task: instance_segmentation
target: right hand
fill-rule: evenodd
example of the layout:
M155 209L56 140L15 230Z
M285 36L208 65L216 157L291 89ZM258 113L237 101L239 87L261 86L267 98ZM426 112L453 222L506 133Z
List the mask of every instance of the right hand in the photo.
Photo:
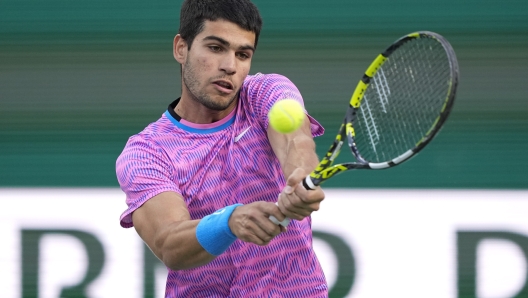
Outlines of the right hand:
M299 221L311 215L315 211L319 210L320 204L325 199L325 194L319 186L312 190L308 190L304 188L301 183L306 176L307 175L305 170L301 168L297 168L293 172L287 179L287 183L286 186L280 194L278 201L278 205L282 213L288 217Z
M268 244L273 238L282 232L286 231L286 228L282 226L274 224L268 217L273 216L280 221L285 220L285 215L283 215L277 205L269 202L260 201L237 207L232 213L228 223L233 234L237 236L237 238L245 242L248 242L263 246Z

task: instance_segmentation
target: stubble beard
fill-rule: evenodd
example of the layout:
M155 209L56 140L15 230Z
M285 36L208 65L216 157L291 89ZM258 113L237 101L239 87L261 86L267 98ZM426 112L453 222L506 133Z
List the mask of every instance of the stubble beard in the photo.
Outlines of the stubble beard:
M200 82L196 74L196 68L187 60L185 63L185 70L182 75L183 81L193 100L201 104L209 109L217 111L222 111L227 109L235 100L238 93L237 91L232 98L226 102L220 101L216 101L204 90L200 88Z

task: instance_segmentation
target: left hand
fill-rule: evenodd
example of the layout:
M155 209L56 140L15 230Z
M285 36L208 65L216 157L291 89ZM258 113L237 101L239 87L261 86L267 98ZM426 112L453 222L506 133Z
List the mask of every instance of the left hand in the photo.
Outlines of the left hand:
M311 215L312 212L319 210L320 202L324 199L325 195L322 189L318 187L314 190L307 190L302 186L301 181L308 175L303 168L296 168L287 179L286 185L280 194L278 200L278 204L279 208L284 215L292 219L301 220Z

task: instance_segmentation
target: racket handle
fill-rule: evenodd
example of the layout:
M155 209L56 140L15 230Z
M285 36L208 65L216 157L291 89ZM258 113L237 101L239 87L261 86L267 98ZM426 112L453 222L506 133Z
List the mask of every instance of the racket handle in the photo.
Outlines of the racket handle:
M311 175L309 175L304 178L302 182L303 187L307 190L315 190L317 186L312 180L310 176Z
M284 220L279 222L274 216L270 216L269 218L274 224L279 225L283 225L281 226L287 227L289 224L291 220L289 219L291 218L286 217Z
M283 221L280 221L272 215L270 215L269 218L274 224L279 225L283 225L281 226L287 227L291 221L290 218L286 217L285 218ZM278 206L278 205L277 201L275 204Z
M307 176L302 182L304 188L308 190L313 190L317 187L313 182L310 177L311 176ZM274 224L279 225L286 227L288 226L291 220L290 218L286 217L283 221L279 221L278 219L273 216L270 216L269 218ZM275 204L278 205L278 203Z

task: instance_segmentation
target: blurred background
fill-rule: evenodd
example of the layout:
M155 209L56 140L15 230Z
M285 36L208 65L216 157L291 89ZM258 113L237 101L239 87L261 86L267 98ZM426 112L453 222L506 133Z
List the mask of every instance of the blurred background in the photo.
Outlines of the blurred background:
M460 65L460 82L454 109L444 128L433 142L416 157L403 165L389 170L348 172L328 181L325 185L337 199L364 193L364 198L374 194L391 199L392 193L378 193L384 189L419 190L427 192L400 194L401 210L411 210L416 201L404 201L408 197L426 197L429 190L458 191L450 197L479 198L482 190L492 198L485 202L499 202L503 196L520 203L528 187L528 2L523 0L388 0L354 1L347 0L305 1L254 0L262 13L264 24L251 72L279 73L287 76L297 85L304 97L307 110L326 127L326 134L316 139L318 154L323 156L334 137L352 92L369 63L391 43L402 35L421 30L434 31L446 37L455 49ZM181 1L95 0L1 0L0 5L0 202L5 206L19 202L18 208L0 217L12 225L13 258L5 257L4 262L20 272L18 263L8 263L19 257L19 230L31 223L37 227L52 219L44 218L40 224L29 221L24 200L52 199L60 195L31 192L27 188L82 188L87 197L77 198L84 205L91 201L89 189L112 189L101 196L97 191L93 196L122 199L122 194L113 192L118 186L115 176L115 161L129 137L160 117L169 103L179 96L181 88L179 66L172 57L172 41L178 29ZM524 257L528 260L528 227L523 223L519 205L498 209L491 204L487 211L506 210L496 222L486 222L487 215L475 221L472 227L510 228L522 234L519 240L506 232L505 237L524 249L513 262L517 266ZM382 219L362 215L358 207L358 219L371 220L370 224L351 226L350 234L340 234L359 257L357 279L362 277L361 264L370 259L361 251L373 250L368 241L387 231ZM423 227L439 227L445 222L448 232L436 248L442 253L445 244L450 254L446 262L455 270L455 236L462 222L467 224L465 214L473 214L481 207L471 205L458 217L425 217L436 205L430 204L415 209L423 216ZM519 274L520 295L528 295L528 266L516 268ZM461 294L464 278L458 275L459 297L475 297L472 276L467 283L468 295ZM350 290L354 273L340 273L351 283L333 297L343 297ZM108 220L117 226L117 216L124 208L124 200L119 205ZM402 224L398 232L421 228L411 220L409 225ZM507 225L508 212L516 213L521 221ZM433 297L431 293L400 296L405 297ZM76 218L72 218L63 225L77 227ZM330 243L331 237L323 233L316 236ZM456 200L443 211L457 210ZM122 234L120 230L108 237L115 240ZM351 202L365 208L369 202ZM374 212L387 201L368 209ZM106 235L107 229L102 226L98 235ZM440 235L419 230L420 235ZM467 266L474 266L475 259L470 257ZM353 228L363 228L364 236ZM435 297L455 297L454 293ZM29 291L22 297L35 297ZM46 212L37 212L34 216L44 216ZM57 213L57 219L69 212Z
M348 173L328 182L327 187L378 188L528 188L528 53L528 2L519 0L485 1L432 0L428 1L404 0L395 1L381 0L362 2L343 0L313 1L272 1L256 0L264 19L264 27L251 72L280 73L289 77L301 90L309 112L325 126L327 133L317 140L319 154L323 154L333 139L352 91L366 68L379 52L402 35L419 30L434 31L443 35L451 42L459 59L461 76L458 94L452 115L441 133L419 156L402 166L385 171ZM133 1L3 0L0 4L0 186L118 186L114 170L115 160L129 137L157 119L180 91L179 66L172 57L172 40L178 29L180 1Z

